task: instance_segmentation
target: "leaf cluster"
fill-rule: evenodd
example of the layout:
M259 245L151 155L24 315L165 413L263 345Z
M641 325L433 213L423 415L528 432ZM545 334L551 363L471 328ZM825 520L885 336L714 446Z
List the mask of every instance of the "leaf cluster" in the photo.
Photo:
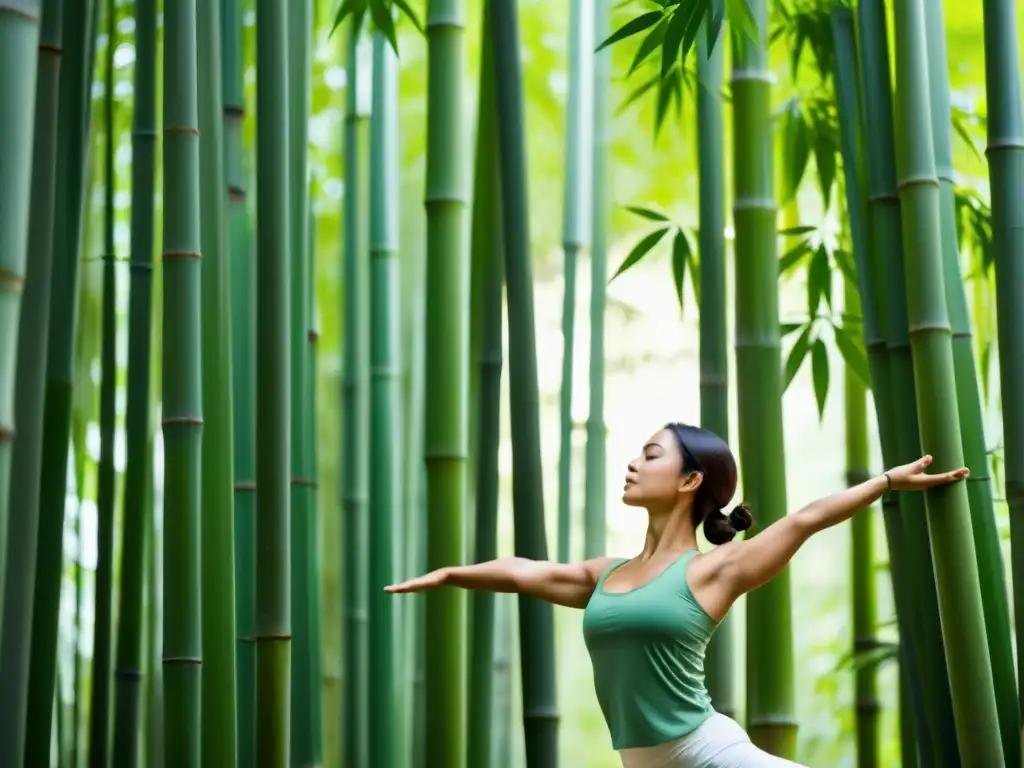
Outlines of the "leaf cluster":
M695 234L673 221L664 213L652 208L637 206L625 206L626 210L648 221L656 222L657 228L647 234L635 245L611 278L610 282L637 264L660 243L664 240L671 239L672 265L674 283L681 311L684 307L684 283L687 272L689 272L692 286L698 305L700 301L700 288L699 263L691 238Z
M408 0L342 0L332 25L331 34L350 16L353 24L358 29L362 24L364 18L368 12L374 27L384 34L396 55L398 55L395 15L396 8L399 13L410 21L421 34L424 30L415 11L410 6Z

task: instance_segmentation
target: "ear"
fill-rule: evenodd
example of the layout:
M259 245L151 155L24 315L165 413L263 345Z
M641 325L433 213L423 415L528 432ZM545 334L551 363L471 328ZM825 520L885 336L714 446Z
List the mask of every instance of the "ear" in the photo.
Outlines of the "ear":
M680 482L678 488L678 492L694 492L699 488L703 481L703 473L699 472L691 472L680 478Z

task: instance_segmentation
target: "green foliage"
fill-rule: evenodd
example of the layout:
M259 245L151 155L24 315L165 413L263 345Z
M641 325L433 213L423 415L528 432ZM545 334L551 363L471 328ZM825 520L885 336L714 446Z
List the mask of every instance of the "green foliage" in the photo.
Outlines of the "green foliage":
M796 94L782 105L779 111L782 123L784 158L783 172L785 181L781 202L786 203L793 200L804 177L809 160L813 152L818 174L818 178L825 209L829 207L831 199L831 191L837 176L837 157L840 145L839 128L834 96L831 88L819 88L812 94Z
M416 29L423 33L423 28L418 16L407 0L343 0L337 11L331 29L331 34L350 16L357 27L361 25L364 16L368 12L375 28L383 32L393 50L398 54L395 18L395 9L412 23Z
M828 0L779 0L776 5L778 20L771 30L769 37L770 44L774 44L777 40L784 38L786 48L790 54L790 68L793 81L797 80L799 67L804 51L809 48L814 59L815 69L820 80L829 80L834 69L835 53L830 22L831 6L835 3Z
M671 245L673 278L681 311L684 309L684 282L688 271L691 283L698 305L700 301L700 281L699 264L693 242L697 234L674 222L665 214L655 209L638 206L625 206L626 210L637 215L646 220L655 222L660 226L647 234L635 245L611 278L610 282L638 263L671 233Z
M810 354L814 390L819 412L819 418L823 418L830 382L830 367L825 341L829 329L843 360L868 387L870 383L860 318L843 313L839 318L833 303L833 269L839 269L846 280L856 280L855 268L851 255L840 248L831 248L816 227L802 226L783 230L779 234L791 237L801 237L795 245L781 257L779 266L780 278L787 278L802 267L806 272L808 302L806 317L800 321L781 324L782 337L800 332L786 359L784 371L784 390L788 387Z
M659 133L670 104L675 103L677 116L681 112L683 85L691 86L695 79L694 70L685 64L702 27L706 34L709 53L717 43L724 22L728 20L733 28L735 41L739 44L756 43L756 25L747 0L645 0L642 4L652 9L631 18L620 26L597 47L598 51L646 32L635 53L627 74L631 77L659 48L661 53L658 71L648 76L623 102L618 111L623 111L657 85L657 107L655 123L655 138ZM621 3L620 7L636 3Z

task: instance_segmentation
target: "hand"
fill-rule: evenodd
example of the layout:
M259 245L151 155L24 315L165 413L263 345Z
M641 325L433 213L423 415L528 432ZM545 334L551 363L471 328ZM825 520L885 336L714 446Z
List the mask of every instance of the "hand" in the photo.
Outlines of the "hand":
M901 491L916 490L921 490L951 483L966 478L969 474L969 470L965 467L948 472L937 474L925 474L924 470L933 462L932 455L925 455L917 461L891 469L887 473L891 480L892 489Z
M433 571L421 576L413 578L397 584L393 584L385 587L384 591L390 593L402 593L424 591L434 589L443 586L447 578L447 569L442 568Z

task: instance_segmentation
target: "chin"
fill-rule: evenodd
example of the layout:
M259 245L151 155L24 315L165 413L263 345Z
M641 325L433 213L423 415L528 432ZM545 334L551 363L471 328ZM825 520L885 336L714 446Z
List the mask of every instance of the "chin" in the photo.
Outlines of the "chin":
M623 505L634 507L642 506L641 500L637 496L635 493L635 488L631 486L624 491L621 498Z

